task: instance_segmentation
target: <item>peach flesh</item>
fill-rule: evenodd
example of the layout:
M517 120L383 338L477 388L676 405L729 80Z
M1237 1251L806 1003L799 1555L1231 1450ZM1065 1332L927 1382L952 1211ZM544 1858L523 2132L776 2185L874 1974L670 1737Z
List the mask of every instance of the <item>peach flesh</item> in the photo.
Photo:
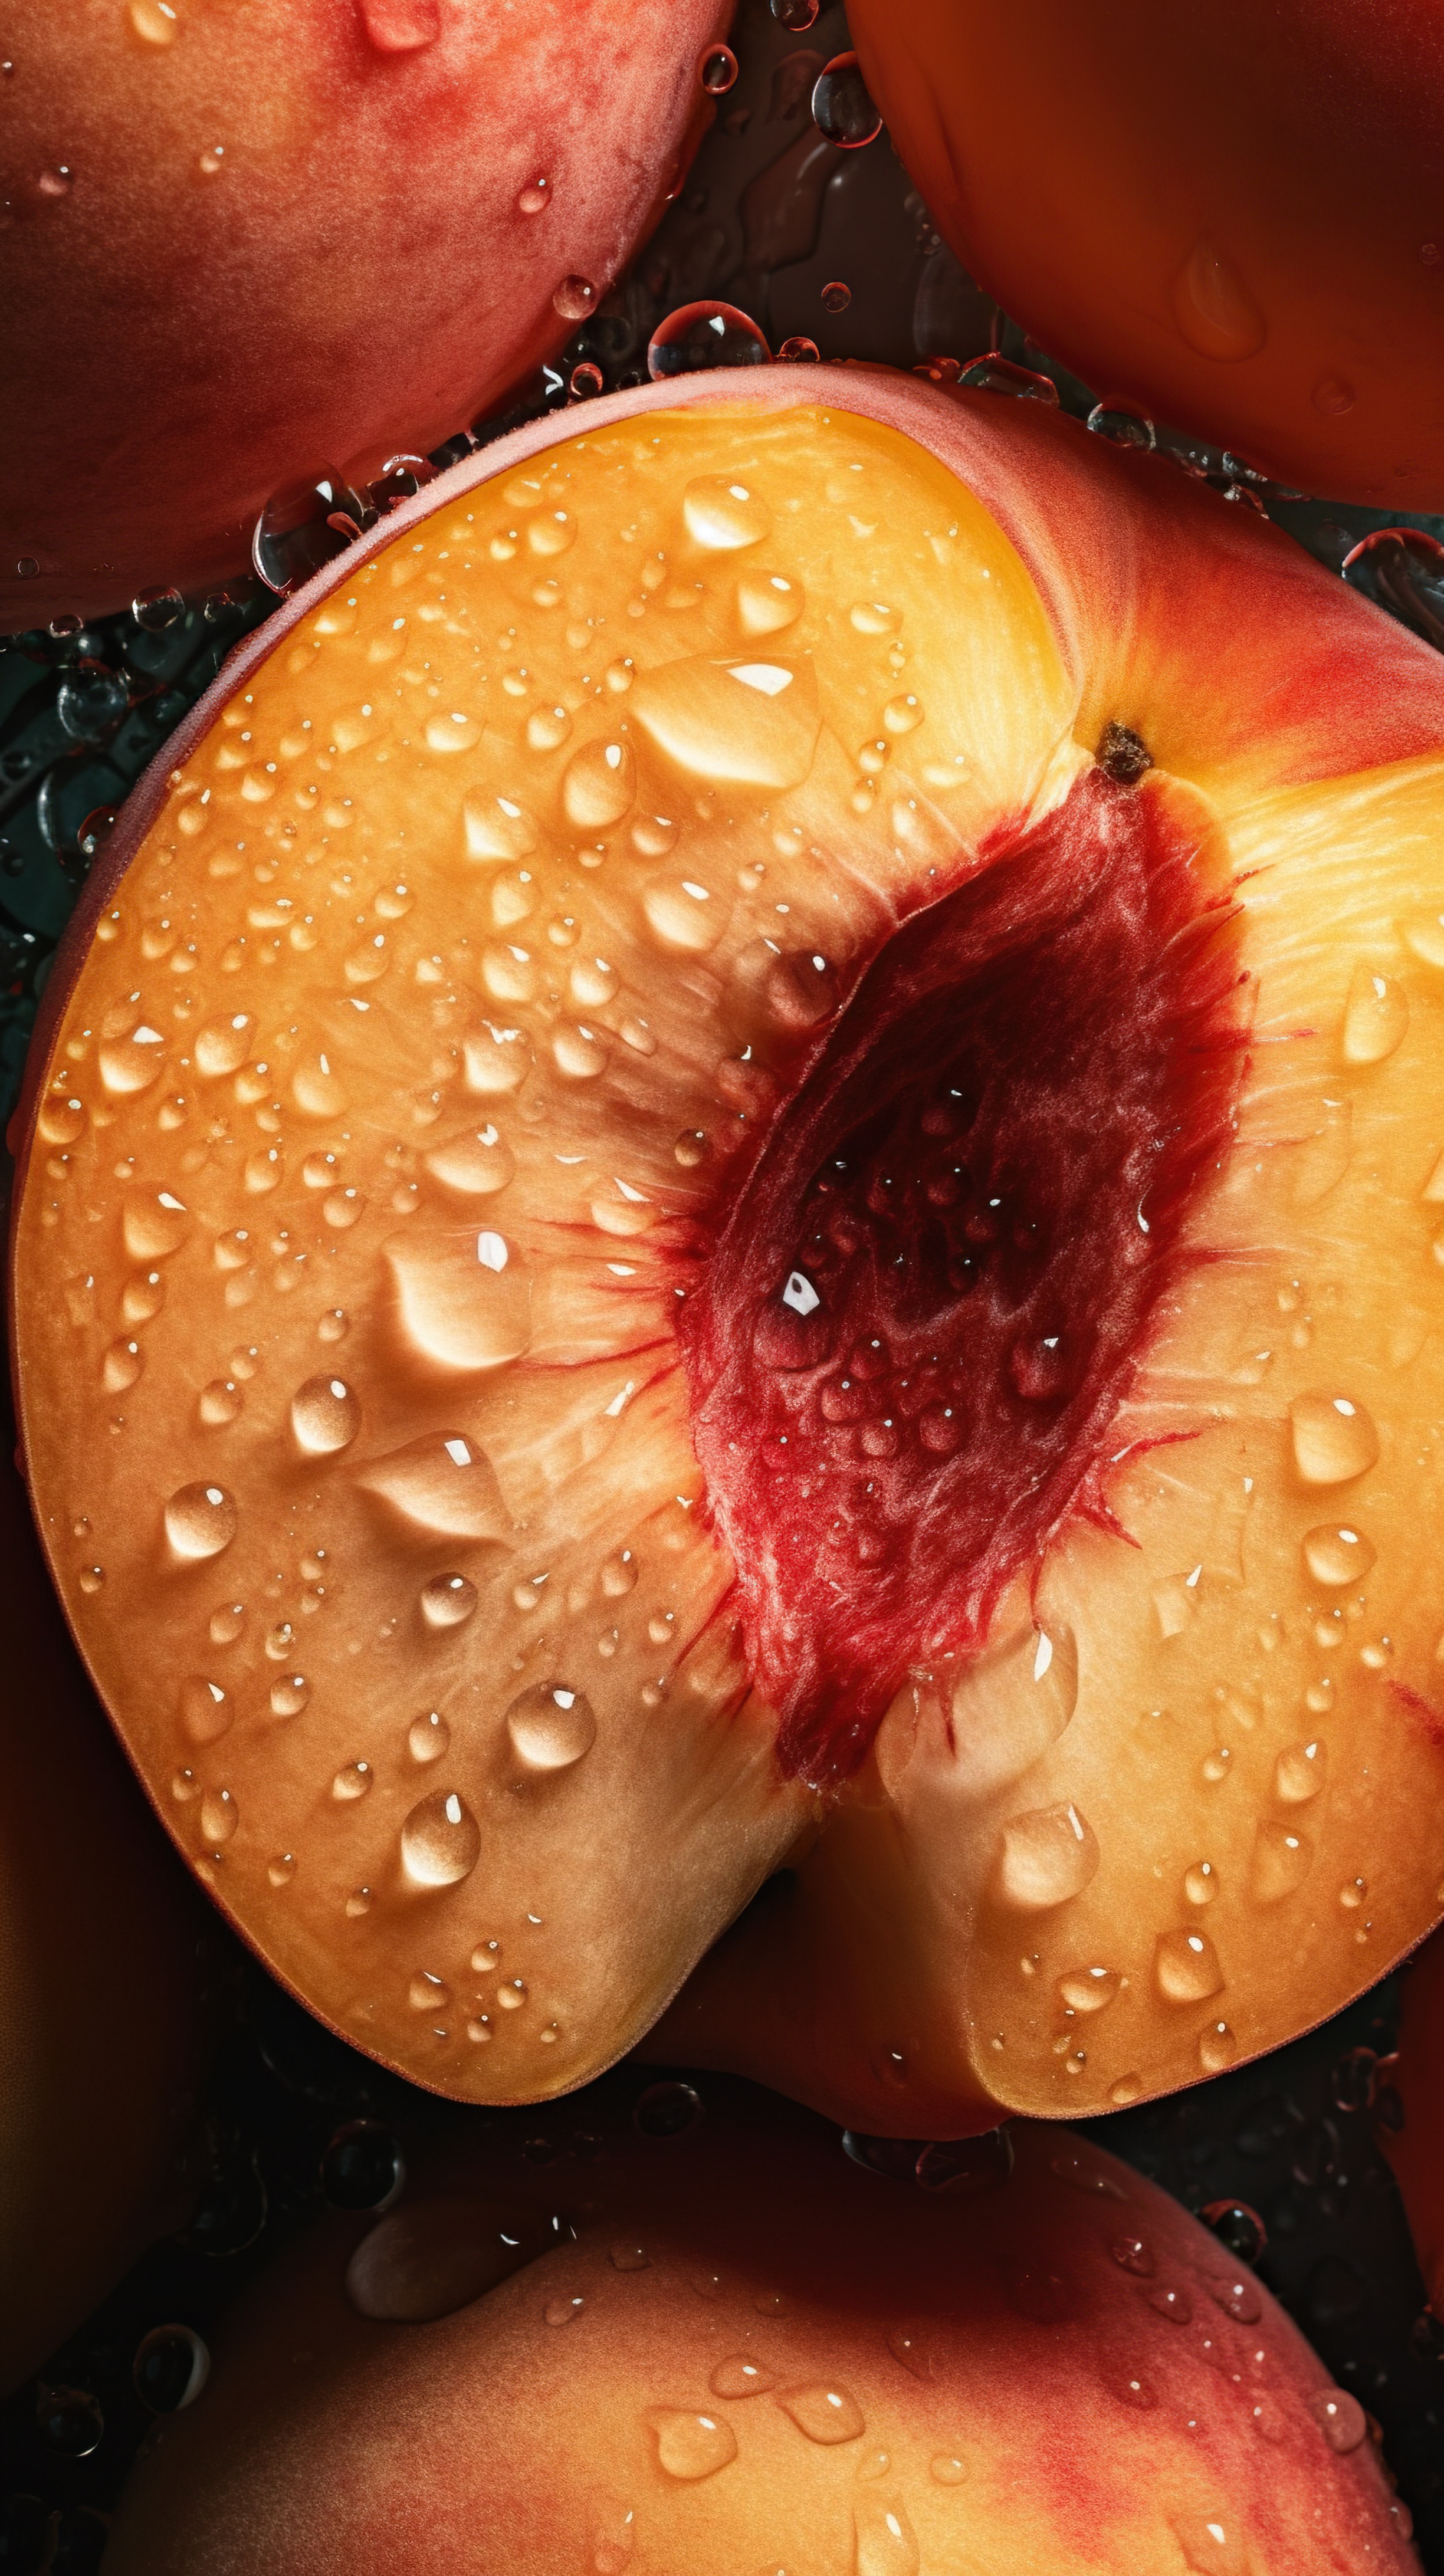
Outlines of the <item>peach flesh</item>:
M718 1526L736 1562L750 1677L779 1713L778 1759L814 1779L855 1769L910 1668L983 1647L1000 1598L1060 1523L1082 1512L1113 1528L1101 1477L1109 1434L1159 1299L1175 1284L1189 1199L1226 1140L1246 1043L1228 896L1194 874L1196 851L1167 814L1098 767L1031 835L984 843L962 883L905 920L867 970L796 1095L780 1112L680 1318L695 1443Z
M706 2115L680 2136L642 2137L588 2102L586 2140L541 2171L501 2145L431 2159L375 2231L331 2218L262 2282L218 2342L204 2399L167 2426L121 2501L106 2576L257 2576L265 2568L430 2573L463 2561L480 2576L623 2576L823 2568L868 2576L1008 2569L1009 2575L1350 2576L1412 2567L1357 2400L1330 2385L1321 2365L1260 2285L1160 2191L1067 2131L1015 2128L1016 2154L941 2191L888 2182L849 2163L820 2123L735 2088L709 2090Z
M1427 1424L1444 1417L1431 1189L1444 1040L1438 977L1444 689L1436 657L1159 460L1119 456L1056 417L849 368L808 387L782 370L610 402L573 442L544 425L449 478L247 648L151 782L51 984L15 1238L18 1377L32 1490L75 1631L170 1828L244 1933L315 2010L422 2083L487 2100L558 2093L636 2041L769 1872L786 1871L697 1971L663 2026L678 2057L745 2068L871 2129L932 2136L1140 2097L1264 2048L1342 2004L1437 1919L1441 1869L1435 1649L1444 1621ZM696 1253L830 1041L796 1006L820 953L840 1010L904 921L990 850L1047 845L1045 825L1119 755L1156 850L1231 901L1250 1041L1227 1143L1197 1183L1108 1447L1104 1495L1125 1537L1075 1513L998 1604L984 1650L908 1677L852 1782L822 1797L788 1774L734 1628L739 1567L705 1516L677 1320ZM65 1532L88 1509L107 1579L86 1590Z
M714 109L700 86L699 61L730 20L730 0L612 0L586 11L446 0L91 0L82 12L9 9L0 203L5 242L6 328L0 358L0 488L5 494L0 633L117 608L151 584L197 590L249 569L252 529L273 493L331 469L374 476L395 451L426 451L492 406L570 335L655 219Z

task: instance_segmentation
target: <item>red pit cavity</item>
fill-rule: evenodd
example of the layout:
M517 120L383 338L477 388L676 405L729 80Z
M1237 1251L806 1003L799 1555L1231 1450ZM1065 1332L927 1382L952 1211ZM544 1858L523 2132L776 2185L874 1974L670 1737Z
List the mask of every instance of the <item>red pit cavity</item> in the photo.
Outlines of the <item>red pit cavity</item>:
M1104 1495L1111 1426L1143 1349L1154 1306L1180 1272L1180 1237L1194 1187L1224 1149L1245 1059L1237 917L1165 794L1118 783L1095 768L1055 816L904 922L872 961L766 1138L742 1193L721 1209L704 1273L679 1318L695 1441L717 1527L733 1553L751 1679L780 1713L779 1755L787 1771L821 1781L853 1771L910 1667L981 1648L1000 1596L1071 1515L1112 1523Z

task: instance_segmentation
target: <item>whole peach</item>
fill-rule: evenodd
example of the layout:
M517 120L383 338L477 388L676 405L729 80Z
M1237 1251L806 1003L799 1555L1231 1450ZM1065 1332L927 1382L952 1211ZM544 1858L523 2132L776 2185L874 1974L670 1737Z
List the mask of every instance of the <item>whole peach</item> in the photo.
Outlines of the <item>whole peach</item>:
M1086 11L1052 0L999 9L987 0L857 0L851 27L873 93L942 233L1005 308L1104 394L1131 396L1158 419L1226 443L1251 462L1310 490L1388 508L1437 508L1444 499L1444 375L1440 362L1444 253L1440 208L1444 44L1438 12L1413 0L1373 12L1341 0L1225 0L1202 12L1117 0Z
M481 2576L753 2576L753 2571L850 2570L850 2576L1187 2576L1401 2575L1412 2563L1355 2399L1337 2387L1264 2290L1166 2195L1070 2132L1022 2127L960 2152L931 2147L891 2180L849 2161L823 2122L737 2085L709 2085L706 2104L676 2081L572 2120L554 2118L544 2139L513 2126L427 2167L369 2234L337 2215L270 2273L217 2344L209 2387L140 2465L105 2559L106 2576L255 2576L304 2567L317 2576L427 2575L461 2566Z
M183 2199L177 2160L191 2118L201 2036L201 1915L109 1735L49 1589L7 1444L0 1480L0 1619L5 1639L6 1679L0 1733L0 2388L10 2388L80 2321Z
M502 395L583 320L662 204L711 111L698 62L730 14L729 0L616 0L563 10L532 0L87 0L58 13L5 3L0 12L6 114L0 148L0 229L5 229L5 324L0 362L0 487L5 493L0 632L116 608L145 586L201 587L243 569L256 517L276 489L364 456L374 472L392 450L426 450Z

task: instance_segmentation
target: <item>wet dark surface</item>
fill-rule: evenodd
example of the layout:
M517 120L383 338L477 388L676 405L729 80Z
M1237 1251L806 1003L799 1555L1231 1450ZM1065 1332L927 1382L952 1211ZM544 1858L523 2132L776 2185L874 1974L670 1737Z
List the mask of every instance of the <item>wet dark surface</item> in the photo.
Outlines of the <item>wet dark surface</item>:
M1436 647L1444 646L1444 520L1386 521L1381 513L1282 493L1216 449L1096 399L1006 322L942 245L886 137L843 151L820 135L809 110L816 75L848 42L840 7L790 30L763 0L743 0L733 40L740 68L689 176L652 242L509 412L459 433L432 461L443 465L520 418L569 405L644 377L649 339L684 304L721 299L752 320L775 352L800 339L824 357L939 364L944 379L995 351L1007 363L970 374L1012 400L1041 375L1098 434L1164 445L1240 507L1258 509ZM388 2188L388 2122L483 2127L525 2149L558 2120L586 2128L587 2094L552 2112L466 2113L433 2103L375 2069L310 2021L216 1930L229 2030L209 2095L205 2178L189 2231L160 2245L4 2411L0 2571L81 2576L98 2565L108 2513L154 2413L136 2386L137 2352L159 2326L209 2338L238 2292L322 2198L322 2161L332 2199ZM1392 1980L1308 2039L1170 2102L1091 2123L1091 2133L1198 2211L1222 2203L1217 2225L1288 2306L1335 2375L1375 2417L1428 2571L1444 2576L1444 2333L1430 2327L1399 2201L1374 2135L1395 2102L1374 2064L1392 2045L1396 1996ZM12 1105L36 1003L65 920L115 808L233 647L275 605L275 593L251 575L208 599L177 599L161 565L140 612L0 644L0 1106ZM324 559L358 525L416 482L406 470L368 493L325 494L302 510L300 534L265 553L275 575ZM183 2334L148 2344L139 2375L153 2401L193 2381L197 2355ZM606 2081L641 2093L650 2076L627 2069ZM729 325L727 353L746 356L747 333ZM806 15L798 0L781 0L781 19ZM855 97L834 108L858 123Z

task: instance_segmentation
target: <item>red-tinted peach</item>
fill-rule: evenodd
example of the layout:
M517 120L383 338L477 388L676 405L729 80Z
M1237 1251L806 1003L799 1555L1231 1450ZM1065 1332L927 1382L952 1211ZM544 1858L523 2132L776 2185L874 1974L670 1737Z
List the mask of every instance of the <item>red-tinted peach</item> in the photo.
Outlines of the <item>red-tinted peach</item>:
M677 179L712 107L700 84L699 59L731 15L730 0L619 0L567 10L530 0L91 0L79 10L7 10L0 204L6 287L0 366L0 488L5 493L0 632L119 607L146 587L202 588L248 568L254 523L274 494L330 470L375 475L396 451L426 451L498 401L592 311Z
M1403 2000L1397 2065L1389 2067L1376 2135L1389 2158L1403 2193L1428 2300L1436 2318L1444 2325L1444 1937L1436 1934L1409 1967L1402 1984Z
M533 429L448 479L246 648L138 799L53 978L26 1109L14 1278L23 1431L56 1580L106 1700L190 1861L278 1973L353 2040L443 2092L510 2100L566 2091L664 2023L670 2052L757 2075L871 2129L935 2135L1137 2099L1258 2053L1333 2010L1430 1928L1440 1912L1438 1443L1443 1411L1444 669L1256 518L1049 412L870 372L775 370L642 392ZM85 1511L108 1582L87 1593L70 1526Z
M937 223L972 271L1033 334L1106 396L1130 396L1161 422L1206 435L1304 489L1392 508L1437 509L1444 500L1444 228L1440 222L1444 39L1428 0L1405 0L1382 17L1339 0L1227 0L1200 13L1126 0L1081 12L1064 0L1030 0L1002 10L987 0L858 0L849 22L874 95Z
M199 1945L205 1920L113 1745L50 1593L22 1492L7 1455L0 1477L0 1619L7 1663L0 1737L0 2388L9 2389L81 2321L168 2216L172 2225L187 2205L180 2156L191 2120L201 2038Z
M478 2576L729 2576L763 2567L895 2576L1007 2569L1010 2576L1359 2576L1403 2576L1412 2565L1357 2401L1337 2387L1261 2286L1161 2192L1069 2131L1020 2127L966 2157L927 2149L917 2182L861 2170L817 2120L722 2086L691 2129L650 2137L587 2105L585 2136L554 2120L544 2167L521 2152L522 2136L421 2165L405 2199L373 2228L331 2218L262 2282L218 2342L204 2398L166 2428L136 2473L107 2553L105 2576L257 2576L304 2565L318 2576L433 2576L462 2562ZM673 2083L644 2096L639 2118L687 2117L685 2089Z

